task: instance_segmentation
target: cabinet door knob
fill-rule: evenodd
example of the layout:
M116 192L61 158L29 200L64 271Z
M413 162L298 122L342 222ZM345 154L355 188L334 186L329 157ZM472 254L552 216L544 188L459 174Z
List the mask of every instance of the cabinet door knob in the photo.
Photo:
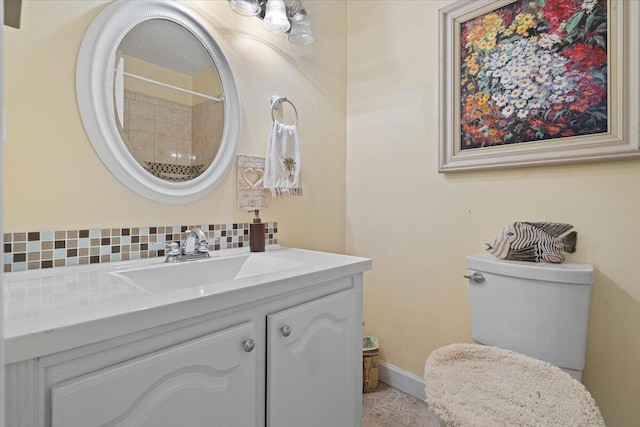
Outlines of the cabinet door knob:
M289 325L285 325L280 328L280 330L281 332L284 337L288 337L291 333L291 328Z
M246 352L251 352L254 350L255 346L255 341L252 339L246 339L243 343L243 347Z

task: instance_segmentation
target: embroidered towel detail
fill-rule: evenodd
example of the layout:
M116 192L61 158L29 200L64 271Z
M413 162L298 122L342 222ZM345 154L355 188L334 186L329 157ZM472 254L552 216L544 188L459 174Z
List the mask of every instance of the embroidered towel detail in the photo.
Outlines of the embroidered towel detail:
M294 188L290 189L286 188L276 188L271 190L272 194L272 196L279 197L283 197L302 196L302 189L300 188Z
M270 136L267 147L264 174L264 187L270 190L273 197L281 197L302 196L302 189L300 183L300 160L296 125L287 125L273 120Z

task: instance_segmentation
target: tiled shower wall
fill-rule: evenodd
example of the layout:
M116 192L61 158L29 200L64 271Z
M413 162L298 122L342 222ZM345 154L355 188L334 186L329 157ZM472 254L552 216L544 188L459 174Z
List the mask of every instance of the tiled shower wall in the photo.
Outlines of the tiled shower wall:
M127 147L139 163L150 162L184 165L191 165L192 137L192 112L190 107L167 101L157 99L125 90L124 111L124 122L123 137L127 143Z
M192 164L203 164L207 166L211 164L217 155L222 139L222 135L224 127L224 104L216 101L208 100L196 105L192 109L192 143L191 152L197 161L192 161Z
M104 229L90 229L55 231L33 231L8 233L4 233L4 243L3 264L4 272L14 272L27 270L121 261L165 256L165 243L184 241L186 230L200 228L207 234L210 250L249 247L249 223L235 223L233 224L215 224L195 226L152 226ZM267 222L266 227L266 244L277 244L277 222Z
M212 162L216 155L221 141L224 115L222 103L209 100L191 107L159 99L125 90L124 109L124 127L122 131L128 149L143 166L147 162L187 166L204 165L203 171Z

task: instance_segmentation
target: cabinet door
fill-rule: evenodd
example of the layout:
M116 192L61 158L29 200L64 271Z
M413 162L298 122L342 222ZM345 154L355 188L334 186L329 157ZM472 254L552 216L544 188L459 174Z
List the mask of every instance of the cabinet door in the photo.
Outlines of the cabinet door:
M315 300L268 316L267 325L268 340L267 371L267 427L341 427L354 426L356 411L360 411L360 402L355 402L361 384L355 385L356 369L361 370L361 357L358 353L361 339L355 336L354 312L355 302L355 291L348 290Z
M249 351L250 343L245 350L244 342L248 339L255 339L255 326L252 321L197 339L57 385L52 388L52 427L135 426L145 427L208 426L242 427L255 426L256 350Z

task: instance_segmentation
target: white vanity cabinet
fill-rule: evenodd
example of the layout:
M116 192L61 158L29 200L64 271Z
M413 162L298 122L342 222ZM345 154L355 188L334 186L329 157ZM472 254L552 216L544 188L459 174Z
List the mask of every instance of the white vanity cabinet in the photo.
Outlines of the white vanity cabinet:
M321 282L297 286L292 285L263 294L253 291L254 299L219 310L171 322L110 339L8 365L7 400L7 427L85 427L102 426L205 427L361 427L361 371L362 274L358 273ZM154 308L161 317L164 307Z
M253 390L256 384L255 361L255 326L251 321L241 325L233 327L93 373L55 385L51 388L52 427L123 426L151 427L172 426L249 426L254 423L255 397Z
M347 290L294 307L269 316L267 322L268 339L267 358L267 427L292 426L352 426L356 417L356 411L360 411L360 402L356 402L353 351L360 343L354 318L355 291Z

